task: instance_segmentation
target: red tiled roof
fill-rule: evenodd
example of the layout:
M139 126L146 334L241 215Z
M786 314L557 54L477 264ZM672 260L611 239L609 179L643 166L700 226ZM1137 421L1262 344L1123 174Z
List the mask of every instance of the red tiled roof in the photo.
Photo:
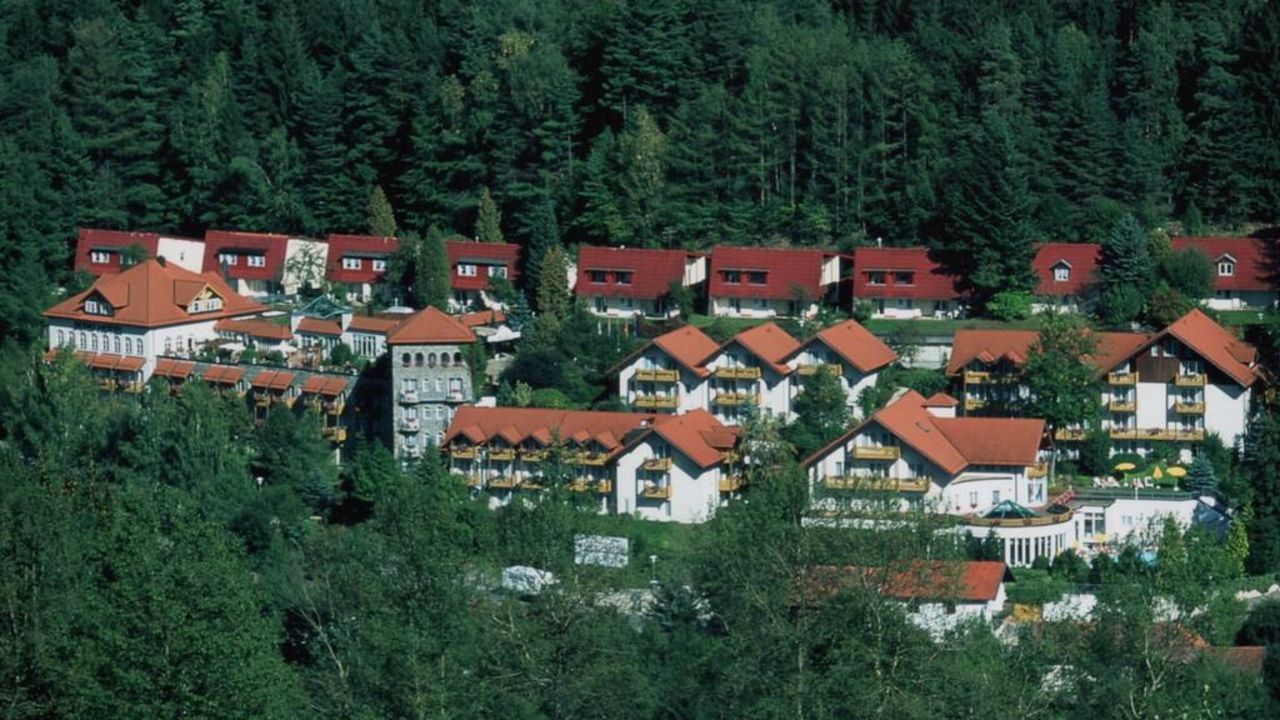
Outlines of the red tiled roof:
M292 383L294 379L294 373L285 371L267 370L262 370L251 380L251 386L256 389L266 389L274 391L281 391L287 389Z
M203 269L222 274L222 265L219 261L219 255L225 253L238 255L237 264L227 266L227 275L232 278L244 279L271 280L281 278L289 237L282 235L227 231L207 230L204 241L205 249ZM250 255L265 255L265 264L261 267L249 267L246 257Z
M927 410L925 398L915 391L908 391L897 400L805 460L804 465L809 466L862 432L867 425L874 423L885 429L900 442L912 448L949 475L957 475L970 465L986 465L1029 466L1035 463L1044 432L1044 421L1039 419L1003 418L938 418Z
M858 298L908 298L953 300L961 297L957 284L958 278L947 274L941 263L924 247L909 248L856 248L854 254L853 297ZM911 284L898 284L895 272L906 272L911 274ZM883 273L883 284L870 284L872 272Z
M209 366L203 374L202 379L208 382L228 385L232 385L240 381L243 377L245 373L244 368L236 366L218 365L214 364Z
M692 254L681 250L618 248L584 246L579 249L577 282L574 291L576 295L587 297L622 297L645 300L654 300L667 296L672 283L682 283L686 264ZM630 282L626 284L618 283L620 271L630 272ZM593 281L593 271L605 275L602 282Z
M469 328L480 327L490 325L498 325L505 322L506 317L505 312L498 310L482 310L462 314L455 317L464 325Z
M1078 296L1094 279L1094 275L1100 259L1100 245L1095 243L1046 243L1038 247L1033 263L1033 268L1039 278L1039 284L1036 292L1041 295L1060 296ZM1055 268L1063 264L1068 268L1069 274L1067 281L1055 281Z
M1189 248L1195 248L1203 252L1211 264L1214 290L1261 291L1277 291L1276 277L1280 272L1280 250L1277 246L1277 240L1246 237L1173 237L1171 241L1172 247L1179 251ZM1217 261L1227 255L1236 262L1233 275L1223 276L1218 274Z
M180 360L168 358L158 358L153 374L178 380L185 380L191 375L194 369L195 363L191 361Z
M722 461L724 457L723 450L731 448L737 433L724 426L710 413L703 409L697 409L680 415L659 417L654 423L653 432L661 437L700 467L705 469Z
M299 391L303 394L313 394L328 397L335 397L339 395L347 388L347 378L315 374L308 377Z
M938 392L926 399L924 403L924 407L955 407L959 405L959 401L949 394L942 392Z
M465 436L476 444L486 443L497 436L512 444L534 439L539 445L548 445L554 437L584 445L595 442L605 448L610 445L605 440L627 437L630 433L645 429L660 416L641 413L585 411L530 408L462 406L457 410L441 444L447 445L460 436ZM510 440L516 435L520 439L514 443ZM615 454L620 446L614 445L612 450Z
M824 329L808 340L800 349L818 341L827 346L860 372L868 373L888 365L897 359L896 353L881 340L856 321L847 320L838 324Z
M795 297L795 290L799 287L811 300L819 300L823 295L822 274L824 262L835 254L818 250L804 249L729 247L719 245L711 252L708 293L712 297L760 298L779 300L789 300ZM741 271L740 283L725 282L725 271ZM750 283L749 273L753 271L765 273L764 284Z
M462 344L475 342L476 338L472 331L454 318L433 307L427 307L403 320L392 330L388 332L387 343L392 344Z
M783 363L800 347L799 342L775 323L769 322L742 331L724 344L721 348L726 348L735 343L739 344L781 375L788 375L791 369Z
M399 248L399 241L394 237L342 234L330 234L327 239L328 247L326 262L326 278L332 282L353 283L370 283L381 281L386 271L374 271L372 260L379 259L389 261ZM360 269L348 269L343 267L343 259L348 257L361 259Z
M915 560L887 567L843 566L814 566L803 569L799 582L803 604L812 605L822 599L850 589L866 589L896 600L935 601L951 601L983 603L997 599L1001 585L1009 575L1005 563L998 561L937 561Z
M343 332L340 322L311 317L303 317L299 322L297 328L297 333L302 334L321 335L340 336Z
M1176 338L1197 353L1206 361L1244 387L1250 387L1259 377L1254 363L1257 349L1238 338L1199 310L1194 309L1162 331L1156 339L1168 335Z
M703 365L708 359L718 351L720 346L702 331L691 325L686 325L653 339L653 344L695 374L704 377L709 374Z
M225 319L217 322L214 327L214 331L234 333L256 338L284 342L292 339L293 335L288 326L275 323L260 319Z
M952 352L946 368L946 375L957 376L975 360L989 364L1004 359L1017 366L1024 364L1040 334L1036 330L978 330L962 329L956 331L953 341ZM1105 373L1125 361L1155 336L1148 333L1103 332L1094 334L1096 343L1094 363L1100 373Z
M461 240L449 240L445 242L451 274L451 287L456 290L486 290L489 286L490 279L486 267L478 267L475 277L458 275L458 264L463 263L485 266L499 265L506 267L507 279L514 284L517 280L517 265L520 249L518 245L507 243L490 243Z
M55 305L44 312L45 317L136 327L159 327L253 314L266 309L264 305L238 295L214 273L196 274L175 265L151 259L120 273L101 277L88 289ZM192 300L206 289L219 296L224 304L221 310L189 313L187 309ZM85 301L91 299L108 303L114 311L110 316L84 312Z
M122 270L120 252L134 245L139 245L146 250L148 257L156 257L159 237L158 233L121 231L86 228L79 228L74 261L74 269L78 271L83 270L96 276L117 273ZM95 251L106 251L109 255L108 263L93 263L91 255Z

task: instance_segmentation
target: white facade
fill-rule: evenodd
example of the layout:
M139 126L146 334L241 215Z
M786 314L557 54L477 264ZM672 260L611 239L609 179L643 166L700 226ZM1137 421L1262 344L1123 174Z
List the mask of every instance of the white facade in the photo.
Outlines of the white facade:
M788 410L792 401L803 391L806 378L812 374L826 367L837 369L837 377L846 399L846 406L854 418L859 417L858 399L867 388L874 386L878 377L879 372L862 373L833 350L820 342L810 342L787 363L793 371L789 377Z
M156 255L177 266L197 274L203 272L204 248L204 241L162 236L158 238Z
M218 334L214 329L215 319L154 328L126 326L103 323L99 324L58 318L47 318L49 348L69 348L82 351L108 353L131 357L140 357L144 360L139 380L146 382L154 370L157 358L162 355L179 355L194 352L206 341L217 339Z
M705 365L711 374L707 382L709 409L719 421L727 425L739 425L751 411L790 422L792 418L790 407L790 384L788 375L780 373L737 342L729 345Z
M664 411L682 413L697 409L709 409L707 392L708 382L669 356L656 345L650 345L641 355L619 370L619 396L635 409L647 411Z
M854 297L855 306L861 302L869 303L872 310L872 317L887 319L913 319L923 317L954 318L962 314L962 306L958 301L909 298Z
M1280 297L1280 293L1273 291L1251 290L1216 290L1214 296L1203 300L1204 305L1215 310L1265 310L1275 307Z
M635 317L664 317L669 318L677 316L679 312L678 307L669 307L665 300L643 299L636 299L625 297L585 296L587 309L593 314L604 317L630 318Z
M720 484L723 468L718 464L704 470L662 439L652 435L617 459L614 470L613 496L610 501L618 514L630 514L643 519L684 523L700 523L711 519L720 501Z
M797 308L793 300L775 300L760 298L714 297L709 298L709 313L714 316L764 319L776 317L796 316L811 317L818 313L819 306L817 302L812 302L801 308Z
M988 601L973 601L958 600L954 602L925 602L904 604L907 620L917 627L929 633L934 640L941 640L948 634L971 622L993 623L997 615L1003 611L1007 597L1003 581L998 588L996 597Z

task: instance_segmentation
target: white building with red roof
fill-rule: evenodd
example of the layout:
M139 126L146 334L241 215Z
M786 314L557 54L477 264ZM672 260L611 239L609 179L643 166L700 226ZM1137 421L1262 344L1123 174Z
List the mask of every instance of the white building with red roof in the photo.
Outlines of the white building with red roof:
M449 312L461 312L474 308L505 309L493 296L491 289L494 280L505 280L513 284L517 283L520 246L509 243L492 243L452 239L445 242L450 270L450 281L453 294L450 304Z
M1040 306L1072 311L1078 308L1080 299L1096 280L1096 273L1101 254L1100 245L1095 243L1045 243L1038 246L1033 261L1033 268L1039 280L1035 294L1041 299Z
M593 314L610 317L675 317L680 311L670 299L672 286L694 287L706 281L707 259L705 255L681 250L618 248L584 246L579 249L574 293Z
M735 450L738 436L736 429L726 427L705 411L697 410L677 416L652 414L501 407L497 408L466 406L458 410L444 437L451 472L477 491L486 493L495 505L507 504L520 495L545 491L558 484L561 491L589 494L597 499L601 513L625 514L653 520L693 523L705 521L742 487L741 462Z
M375 289L383 283L392 258L399 249L399 241L393 237L345 234L330 234L327 241L326 270L325 277L338 293L348 300L367 301L372 298Z
M792 403L814 372L835 372L850 408L856 412L856 401L863 390L875 384L879 372L897 359L895 352L855 321L849 320L822 330L802 343L773 323L765 323L738 334L721 345L693 326L684 326L654 339L617 366L620 396L633 407L644 410L684 412L695 409L707 409L725 424L738 424L752 411L786 420L793 418Z
M149 232L135 232L85 228L78 228L74 265L75 270L88 272L95 277L122 272L142 259L164 257L169 264L197 273L203 272L203 241Z
M475 400L468 348L477 341L472 331L456 319L433 307L428 307L407 317L385 333L392 371L392 390L395 401L394 421L395 427L394 453L398 458L419 458L427 448L441 445L447 428L458 408Z
M1204 299L1208 307L1219 310L1262 309L1274 308L1280 296L1280 240L1248 237L1173 237L1170 242L1175 250L1196 249L1205 255L1212 269L1214 297Z
M962 312L962 296L957 286L957 278L949 274L939 259L924 247L900 248L856 248L853 257L853 303L869 303L874 317L894 318L937 317L954 317Z
M207 230L204 242L204 268L221 273L239 294L254 297L283 294L294 295L305 286L320 288L325 278L328 246L325 241L279 234L215 230Z
M731 247L717 246L711 253L708 287L708 306L710 315L747 318L794 317L810 317L816 314L820 303L836 290L840 281L840 255L832 252L808 249Z
M45 310L50 348L69 348L85 354L88 365L124 382L143 382L150 377L160 355L192 352L205 342L216 339L218 323L254 315L266 309L261 304L238 295L214 273L198 274L170 264L164 259L146 260L119 273L103 275L89 288Z

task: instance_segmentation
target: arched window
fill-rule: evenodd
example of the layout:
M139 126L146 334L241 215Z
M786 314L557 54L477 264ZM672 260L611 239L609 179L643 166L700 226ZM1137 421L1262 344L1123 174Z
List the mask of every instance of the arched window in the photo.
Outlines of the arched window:
M82 330L80 333L80 339L79 346L83 349L88 349L88 342L86 333Z
M427 366L432 368L436 367L437 363L437 357L435 353L429 353L427 357Z
M57 330L57 344L60 348L65 342L64 332L63 330Z
M454 364L458 366L463 366L463 355L459 352L454 352Z
M404 353L402 356L402 367L410 367L411 363L411 357L410 353Z
M133 345L132 338L125 337L124 342L124 351L126 355L133 355Z
M114 351L117 355L121 353L121 338L119 335L115 335L113 344L114 346Z
M423 367L424 363L424 354L420 352L415 354L415 367Z
M446 352L440 354L440 363L441 367L450 367L450 359L449 354Z
M98 335L96 332L91 335L91 344L92 350L96 352L99 348Z

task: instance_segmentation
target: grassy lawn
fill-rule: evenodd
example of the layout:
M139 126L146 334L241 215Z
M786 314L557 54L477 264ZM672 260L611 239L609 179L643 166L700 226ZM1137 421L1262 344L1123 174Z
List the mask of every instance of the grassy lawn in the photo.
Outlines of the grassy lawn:
M630 564L620 575L620 579L629 584L646 584L652 575L650 555L657 557L657 572L660 578L683 577L688 566L694 559L699 535L706 533L706 526L642 520L625 516L582 516L577 532L627 537L630 544Z
M1262 324L1265 320L1265 314L1259 311L1243 310L1237 310L1235 311L1219 311L1217 314L1223 325L1230 326L1244 326Z
M1006 330L1037 329L1040 321L1034 317L1019 321L1007 322L983 319L939 319L927 318L905 319L872 318L862 324L875 334L892 334L906 332L911 334L945 336L953 335L958 329L1002 329Z

